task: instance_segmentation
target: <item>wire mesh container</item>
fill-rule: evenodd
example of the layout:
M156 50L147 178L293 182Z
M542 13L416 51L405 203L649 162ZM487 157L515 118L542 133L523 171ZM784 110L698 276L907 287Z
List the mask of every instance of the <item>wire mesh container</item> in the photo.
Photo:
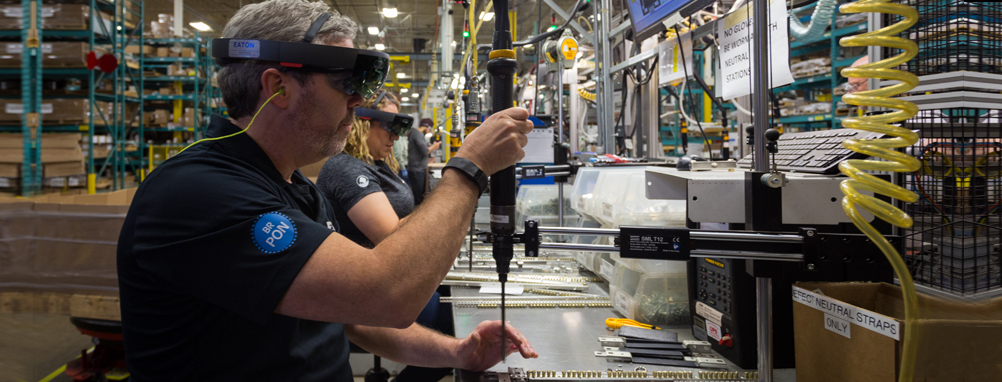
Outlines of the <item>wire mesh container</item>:
M900 3L910 5L919 11L919 20L917 24L903 32L899 36L916 42L919 47L918 55L898 68L914 73L919 76L961 71L1002 74L1002 2L983 2L952 0L905 0ZM890 25L899 21L903 17L890 14L883 14L883 25ZM883 57L895 56L899 51L889 48L883 48Z
M919 194L919 202L905 205L916 223L905 234L906 253L910 268L917 283L954 294L968 296L988 292L1002 291L1002 280L1000 276L1000 239L1002 235L1002 178L1002 109L955 109L923 110L906 124L906 128L919 130L922 138L918 144L910 149L912 154L922 162L921 170L904 176L904 186Z

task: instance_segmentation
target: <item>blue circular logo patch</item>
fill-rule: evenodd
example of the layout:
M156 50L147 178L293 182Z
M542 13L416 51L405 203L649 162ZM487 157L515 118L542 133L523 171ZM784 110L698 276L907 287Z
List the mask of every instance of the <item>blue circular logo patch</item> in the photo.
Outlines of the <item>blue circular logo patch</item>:
M259 216L255 222L252 233L252 237L256 246L264 252L269 253L275 253L283 251L291 246L296 241L296 230L294 224L288 216L278 212L270 212Z

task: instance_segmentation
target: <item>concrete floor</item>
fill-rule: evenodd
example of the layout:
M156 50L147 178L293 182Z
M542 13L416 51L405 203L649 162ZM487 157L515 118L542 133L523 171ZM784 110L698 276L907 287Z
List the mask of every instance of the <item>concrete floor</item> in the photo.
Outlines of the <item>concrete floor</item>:
M0 382L38 381L45 377L79 355L81 351L92 347L91 338L83 335L71 324L68 316L33 313L2 313L0 317L0 371ZM63 375L52 380L56 382L71 381L70 377Z

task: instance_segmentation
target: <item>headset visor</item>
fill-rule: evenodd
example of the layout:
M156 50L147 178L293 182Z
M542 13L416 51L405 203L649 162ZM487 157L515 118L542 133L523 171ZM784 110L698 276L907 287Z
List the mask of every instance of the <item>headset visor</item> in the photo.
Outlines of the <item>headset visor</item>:
M343 47L302 42L285 42L265 40L218 38L213 40L212 52L217 64L223 66L248 60L255 60L275 62L285 68L302 70L332 74L331 85L350 95L358 94L366 98L373 96L382 86L389 68L389 56L382 52Z
M355 108L355 115L359 118L364 120L377 121L380 127L389 132L401 137L406 136L413 123L413 118L407 115L387 112L365 108Z

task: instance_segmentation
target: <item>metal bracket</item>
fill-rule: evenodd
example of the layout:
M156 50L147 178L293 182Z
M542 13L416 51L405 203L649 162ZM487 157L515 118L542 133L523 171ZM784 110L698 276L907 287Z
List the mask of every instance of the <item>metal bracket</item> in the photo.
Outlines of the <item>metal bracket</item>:
M594 34L587 32L576 20L571 20L569 25L574 28L577 32L589 42L593 45L595 44ZM558 5L552 0L543 0L545 4L551 8L556 14L565 20L570 19L570 15L566 12Z
M596 357L603 357L608 359L611 361L617 361L632 362L632 354L628 352L605 350L607 351L596 351L595 354Z
M725 361L721 359L717 358L695 357L684 357L684 360L694 362L700 367L717 368L726 368L727 366Z
M598 341L604 346L610 347L609 346L618 348L621 347L625 347L626 343L625 338L621 337L599 336Z
M706 341L686 340L681 343L691 351L697 353L709 353L712 349L710 343Z

